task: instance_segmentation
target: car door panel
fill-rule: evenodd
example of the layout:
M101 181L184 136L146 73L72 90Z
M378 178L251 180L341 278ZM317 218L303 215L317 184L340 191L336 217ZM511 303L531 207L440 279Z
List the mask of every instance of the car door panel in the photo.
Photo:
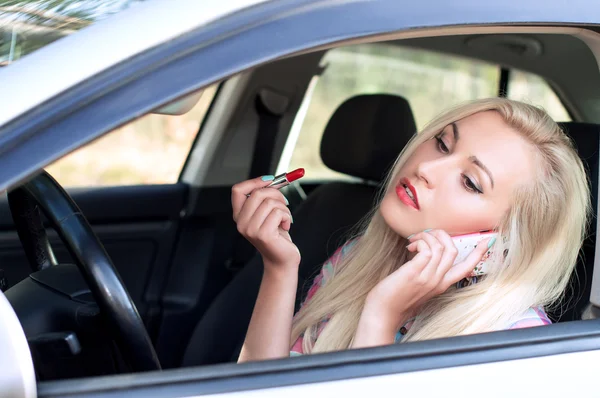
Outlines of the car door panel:
M148 311L157 312L153 307L157 306L177 234L180 213L184 206L188 190L185 184L112 187L68 190L73 198L87 218L105 247L142 316L147 315ZM3 269L9 287L19 282L31 272L30 268L13 225L6 196L0 202L0 269ZM70 263L73 261L54 230L47 233L60 263Z
M168 276L162 293L161 304L161 320L156 333L155 346L163 368L178 367L185 349L195 326L215 297L231 279L234 273L228 266L231 259L235 238L239 235L231 214L231 187L208 187L200 189L191 189L189 203L182 221Z
M572 388L573 383L545 383L549 375L560 369L563 380L593 380L595 367L581 364L592 364L600 359L600 320L552 325L544 328L545 333L541 334L534 328L498 332L356 350L349 350L321 355L310 355L276 360L183 369L134 375L114 376L108 386L102 378L88 379L83 383L64 381L40 383L38 393L40 397L117 397L126 393L130 397L154 396L159 397L229 396L233 397L260 396L358 396L358 391L365 391L374 396L395 396L413 393L419 396L439 396L441 391L446 396L460 397L499 396L564 396L565 389Z

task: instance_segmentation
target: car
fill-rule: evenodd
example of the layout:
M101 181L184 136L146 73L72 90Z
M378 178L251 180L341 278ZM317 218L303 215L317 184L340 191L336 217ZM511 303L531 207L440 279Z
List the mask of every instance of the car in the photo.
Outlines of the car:
M398 153L408 138L440 110L466 100L499 95L542 105L572 138L589 174L593 211L597 215L600 122L600 3L585 1L531 0L524 2L337 0L151 0L105 2L40 2L14 1L0 9L0 190L7 194L0 203L0 395L11 397L99 397L284 396L405 395L462 397L489 396L595 396L594 364L600 360L600 342L597 216L592 221L573 280L563 299L549 311L553 325L242 364L236 364L261 278L261 258L238 233L231 217L231 185L249 177L306 168L306 177L286 188L295 221L291 234L302 253L296 309L319 267L343 241L344 234L367 213L390 160L385 154ZM376 139L394 143L382 152Z

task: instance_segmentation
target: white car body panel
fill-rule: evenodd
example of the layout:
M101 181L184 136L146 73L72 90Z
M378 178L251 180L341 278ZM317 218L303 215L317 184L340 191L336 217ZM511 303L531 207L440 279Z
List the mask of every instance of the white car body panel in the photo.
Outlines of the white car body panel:
M581 386L576 396L581 397L592 396L592 386L598 373L593 365L600 361L600 351L596 350L550 356L429 370L396 374L290 386L222 394L202 395L203 398L262 398L351 397L411 397L482 398L528 397L561 398L572 396L576 385ZM590 383L590 390L585 390L586 381ZM553 378L555 374L560 374L560 379Z
M245 8L268 1L269 0L155 0L142 3L123 12L57 41L0 70L0 85L2 91L11 95L0 96L0 126L66 90L125 60L204 25ZM156 15L161 15L159 24Z

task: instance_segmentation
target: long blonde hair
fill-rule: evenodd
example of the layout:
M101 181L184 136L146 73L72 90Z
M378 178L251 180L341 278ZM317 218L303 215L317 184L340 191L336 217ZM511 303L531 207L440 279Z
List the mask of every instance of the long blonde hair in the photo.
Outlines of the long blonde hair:
M518 132L536 148L534 153L539 163L538 174L531 184L516 189L511 207L497 227L500 236L494 248L496 262L500 264L478 283L461 289L452 288L424 305L404 341L414 341L499 330L508 326L532 306L549 306L557 301L566 287L575 265L585 233L590 208L587 178L583 165L570 140L544 111L528 104L501 98L492 98L472 102L448 111L434 120L420 133L415 135L399 156L387 177L377 205L352 235L361 237L336 267L334 275L304 306L294 318L291 343L303 334L303 349L304 353L340 350L350 347L368 293L382 280L407 261L406 240L395 233L389 228L378 211L382 197L391 187L398 171L419 145L432 138L449 124L479 112L492 110L498 112L507 124ZM321 321L330 318L318 338L317 330Z

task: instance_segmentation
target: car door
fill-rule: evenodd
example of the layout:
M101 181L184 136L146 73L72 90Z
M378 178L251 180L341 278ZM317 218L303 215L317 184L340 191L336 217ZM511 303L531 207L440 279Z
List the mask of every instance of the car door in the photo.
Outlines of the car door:
M96 379L42 383L38 386L39 396L122 396L125 391L131 396L153 396L176 397L232 393L236 395L280 394L297 395L353 392L360 391L379 394L417 393L425 395L442 392L450 396L479 396L483 390L489 395L503 396L509 393L529 394L557 396L569 392L553 383L537 383L559 366L566 377L583 378L593 375L586 365L600 358L600 322L593 320L555 325L538 330L534 329L502 332L401 345L239 365L235 364ZM598 5L582 3L565 11L559 2L534 1L518 5L506 4L493 10L470 1L442 2L434 1L415 3L408 7L399 1L302 1L268 2L222 18L216 23L200 26L193 33L158 48L140 64L124 64L125 74L132 79L113 90L106 90L92 101L44 126L51 117L42 115L28 124L14 127L18 131L41 129L36 138L57 136L61 130L83 122L92 114L96 115L78 139L95 138L123 119L129 120L177 97L208 85L258 64L328 44L368 36L402 32L417 27L425 30L420 34L437 34L431 28L491 24L595 24ZM217 167L209 151L218 143L218 136L201 135L191 155L198 168L193 176L184 176L183 181L193 187ZM20 163L19 173L33 173L35 165L56 155L49 149L35 154L35 162ZM221 168L221 175L210 174L212 179L220 179L225 186L241 177L230 169ZM107 110L105 105L125 98L131 100L127 108ZM89 92L97 95L99 76L88 85ZM200 211L203 200L199 200L191 211ZM494 32L494 27L485 26L480 32ZM34 138L20 146L33 145ZM202 199L202 189L198 188L198 197Z

